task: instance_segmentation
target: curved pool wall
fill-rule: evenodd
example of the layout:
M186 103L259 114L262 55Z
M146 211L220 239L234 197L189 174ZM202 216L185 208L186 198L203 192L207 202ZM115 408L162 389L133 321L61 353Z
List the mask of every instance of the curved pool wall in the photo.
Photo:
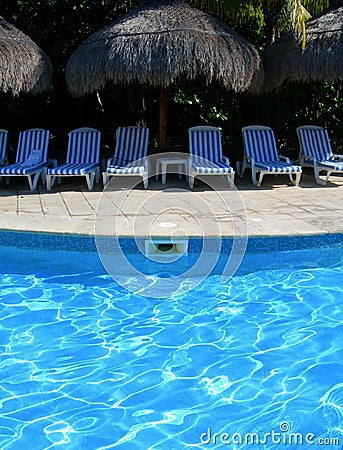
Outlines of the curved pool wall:
M326 266L341 262L343 257L343 233L333 234L264 237L251 237L247 241L243 240L245 250L243 259L237 273L245 273L258 270L279 267L297 267ZM97 252L97 239L93 236L65 234L51 234L30 232L0 231L0 247L11 255L15 254L11 249L21 249L21 254L27 250L30 259L33 249L38 258L49 259L51 251L61 252L61 258L65 252L73 252L73 261L80 259L80 263L90 267L101 262ZM101 245L106 246L112 251L114 239L120 251L120 256L118 262L118 268L120 272L120 258L125 258L145 274L154 273L167 270L174 274L183 271L185 267L194 265L204 248L204 238L188 238L188 254L171 263L163 263L152 261L143 254L145 238L119 237L121 238L101 238ZM217 262L211 271L212 274L221 274L232 250L233 238L206 238L206 251L211 252L211 247L213 243L213 252L218 251L218 244L220 249ZM316 251L314 259L313 251ZM69 262L64 258L66 264Z
M22 248L49 249L77 251L96 251L95 236L68 234L31 232L13 231L6 231L0 230L0 245L8 245ZM247 252L251 253L255 252L282 251L314 249L343 245L343 233L334 233L330 234L307 235L285 236L276 236L248 237ZM118 239L123 249L129 252L136 252L138 249L137 242L144 242L146 238L120 237ZM218 241L218 238L203 238L191 237L189 240L189 252L200 251L204 239L209 240ZM222 252L226 252L231 250L233 238L227 237L222 237ZM111 238L102 238L106 240Z

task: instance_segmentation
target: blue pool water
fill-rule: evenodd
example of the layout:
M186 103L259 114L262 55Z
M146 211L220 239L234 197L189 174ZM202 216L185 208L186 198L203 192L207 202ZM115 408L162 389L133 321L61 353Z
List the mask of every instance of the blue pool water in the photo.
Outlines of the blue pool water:
M112 280L103 267L91 244L81 249L78 238L57 245L58 237L41 237L1 233L0 270L0 449L7 449L138 449L295 449L308 448L343 449L343 407L343 236L289 240L263 240L249 243L248 252L237 274L224 283L216 270L192 290L183 294L182 289L167 298L151 298L134 294ZM173 271L168 265L148 264L149 272L145 277L173 277ZM191 255L172 266L193 263ZM131 260L144 265L144 257L131 255ZM128 286L140 285L140 279L127 279ZM221 259L228 259L224 250Z

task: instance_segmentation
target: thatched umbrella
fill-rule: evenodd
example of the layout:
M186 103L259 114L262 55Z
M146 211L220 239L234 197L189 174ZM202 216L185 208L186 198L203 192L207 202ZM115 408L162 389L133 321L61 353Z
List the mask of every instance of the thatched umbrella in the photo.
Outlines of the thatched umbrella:
M266 74L265 81L266 90L270 90L281 85L286 79L305 82L318 81L324 81L329 82L343 79L343 6L322 14L308 21L306 25L306 35L305 48L302 50L302 41L301 36L290 32L286 33L268 47L267 47L262 56L264 61Z
M36 94L44 91L50 88L52 84L52 75L53 71L51 62L47 55L26 35L0 16L0 91L7 92L17 95L22 92Z
M160 120L159 141L160 151L166 148L166 115L168 96L168 87L183 78L191 80L201 77L208 84L215 80L228 88L238 92L248 89L257 89L262 84L264 75L262 62L256 49L240 35L215 18L181 1L160 1L146 4L124 16L113 24L102 29L91 36L75 51L69 60L66 71L66 79L69 91L74 96L80 96L103 89L110 83L136 83L161 87L160 106Z

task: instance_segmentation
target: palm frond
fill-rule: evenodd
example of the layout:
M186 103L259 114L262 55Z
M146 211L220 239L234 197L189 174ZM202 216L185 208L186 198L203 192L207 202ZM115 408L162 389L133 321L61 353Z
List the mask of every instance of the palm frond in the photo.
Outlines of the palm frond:
M292 20L291 19L293 30L297 31L301 35L302 39L302 49L304 50L306 43L306 24L307 20L311 18L311 15L302 4L299 0L293 0L293 6L291 14Z

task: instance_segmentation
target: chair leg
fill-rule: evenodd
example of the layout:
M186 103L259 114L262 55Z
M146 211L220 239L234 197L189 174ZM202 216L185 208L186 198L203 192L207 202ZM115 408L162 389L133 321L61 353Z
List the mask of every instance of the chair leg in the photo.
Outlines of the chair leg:
M149 188L148 187L148 178L147 174L143 174L143 184L145 189Z
M292 185L298 186L300 181L301 175L301 171L300 173L292 174L290 172L289 177ZM295 178L292 177L295 176Z
M156 181L158 180L159 176L159 170L161 163L162 162L157 159L155 169L155 177Z
M261 171L260 170L258 184L257 186L259 187L261 186L263 177L265 173Z
M88 190L92 190L94 185L94 182L95 174L96 173L92 172L88 174L87 173L86 178L88 189Z
M236 171L238 175L238 176L242 178L243 177L243 173L242 168L243 162L241 161L236 161Z
M259 173L259 180L257 180L257 172L255 168L252 168L252 180L254 185L258 187L260 186L262 181L263 175L261 171Z
M187 177L189 186L191 188L195 187L194 186L194 179L195 177L191 175L190 175Z
M52 186L52 176L48 174L46 177L46 187L48 191L50 191Z
M326 185L326 181L320 179L319 172L320 174L320 169L315 165L314 167L314 171L316 183L322 185Z
M246 161L243 161L242 166L241 173L241 177L245 176L244 175L244 173L247 167L247 165Z
M42 177L42 181L45 185L46 181L47 171L47 167L44 167L42 170L41 179Z
M330 176L332 172L331 171L327 171L327 174L325 180L325 185L329 179Z
M161 176L162 180L162 184L164 184L165 186L166 182L167 170L167 166L166 161L162 161L161 168L162 166L161 171L162 175Z
M40 170L31 175L27 175L28 183L29 183L30 191L32 191L36 189L38 180L41 175L42 171L43 170ZM32 177L33 174L33 179Z
M98 183L100 182L100 167L96 167L95 174L95 182Z
M46 183L47 189L49 192L52 188L56 179L56 176L50 175L48 174L46 177Z
M102 177L103 175L103 188L105 188L108 182L108 177L109 179L107 172L103 172Z
M27 177L30 189L30 191L33 191L34 189L31 175L28 175Z
M233 187L235 186L234 181L235 174L233 173L232 173L227 176L228 180L230 186Z
M34 190L36 189L39 178L42 174L43 169L42 169L38 171L34 174L32 185L32 189L30 190ZM30 179L31 181L31 176ZM30 186L31 188L31 185Z
M245 159L242 160L244 161L237 161L236 164L237 174L242 178L246 169L251 167L250 163Z

